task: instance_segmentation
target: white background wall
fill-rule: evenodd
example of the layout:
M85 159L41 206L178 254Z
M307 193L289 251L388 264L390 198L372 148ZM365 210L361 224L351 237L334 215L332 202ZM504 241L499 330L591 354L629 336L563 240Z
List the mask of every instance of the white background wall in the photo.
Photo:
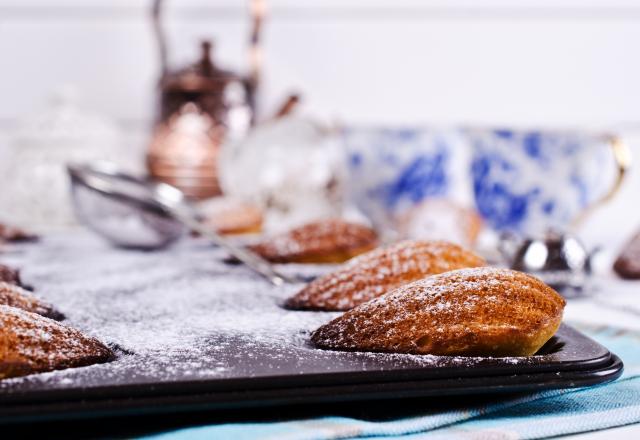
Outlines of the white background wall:
M265 76L261 106L266 115L289 90L301 91L308 106L323 116L356 123L485 124L621 129L630 134L632 146L640 156L640 143L633 140L640 121L640 1L624 0L330 0L268 0L270 11L264 34ZM114 118L130 131L144 130L152 116L158 65L148 14L149 0L0 0L0 129L10 130L16 120L40 109L52 89L67 82L77 85L86 107ZM168 23L174 57L181 62L195 55L199 38L210 36L217 41L216 51L222 64L237 69L243 69L248 28L247 3L241 0L167 0ZM590 230L609 230L615 221L615 235L634 228L640 220L640 210L635 203L640 177L635 171L623 195L610 207L614 217L596 216Z
M640 2L628 0L532 0L516 1L476 0L270 0L270 17L265 30L265 94L262 108L269 111L288 89L300 90L314 108L349 121L476 123L608 126L640 122L640 63L637 48L640 41ZM53 87L67 81L78 85L89 107L125 121L144 121L150 119L157 71L157 58L148 19L149 0L0 0L0 122L34 111ZM199 37L212 35L218 42L217 52L223 64L242 69L247 28L247 3L242 0L167 0L167 15L174 51L183 60L194 54Z

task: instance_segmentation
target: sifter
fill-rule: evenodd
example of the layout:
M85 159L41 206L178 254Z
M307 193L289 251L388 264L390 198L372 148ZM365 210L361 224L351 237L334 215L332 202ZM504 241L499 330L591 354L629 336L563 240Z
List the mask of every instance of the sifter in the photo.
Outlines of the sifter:
M239 261L277 286L290 282L298 282L276 271L273 265L256 254L227 240L202 223L196 209L186 198L182 191L168 184L141 178L121 171L108 162L98 164L74 164L66 166L71 180L72 199L77 216L86 226L118 246L127 248L151 250L166 246L179 238L187 231L195 231L215 244L223 248Z

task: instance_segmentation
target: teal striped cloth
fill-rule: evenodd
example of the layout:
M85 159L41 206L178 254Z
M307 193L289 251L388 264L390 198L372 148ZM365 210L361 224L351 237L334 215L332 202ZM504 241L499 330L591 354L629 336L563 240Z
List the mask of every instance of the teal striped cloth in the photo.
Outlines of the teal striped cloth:
M625 372L621 379L609 384L587 388L549 391L516 398L507 399L487 405L471 406L463 410L457 410L380 422L373 422L341 417L330 417L269 423L242 423L224 424L182 429L152 436L147 438L172 440L195 439L232 439L236 440L255 439L303 440L350 439L377 437L408 440L428 438L437 440L454 438L499 440L504 439L537 439L604 429L640 422L640 333L607 327L591 327L577 326L580 330L597 340L622 358L625 365Z

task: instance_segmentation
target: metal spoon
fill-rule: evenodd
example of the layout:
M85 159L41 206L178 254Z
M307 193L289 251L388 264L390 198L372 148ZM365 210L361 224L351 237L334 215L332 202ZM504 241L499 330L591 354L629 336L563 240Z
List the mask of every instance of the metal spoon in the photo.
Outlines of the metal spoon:
M120 171L111 164L74 164L67 167L71 180L74 206L80 220L93 230L121 247L152 249L164 246L179 238L186 230L195 231L215 244L223 248L238 260L268 280L274 285L279 286L287 282L299 282L282 274L274 268L272 264L247 249L236 246L202 223L194 206L188 202L180 190L168 184L146 180ZM135 228L133 233L125 234L126 224L133 224Z

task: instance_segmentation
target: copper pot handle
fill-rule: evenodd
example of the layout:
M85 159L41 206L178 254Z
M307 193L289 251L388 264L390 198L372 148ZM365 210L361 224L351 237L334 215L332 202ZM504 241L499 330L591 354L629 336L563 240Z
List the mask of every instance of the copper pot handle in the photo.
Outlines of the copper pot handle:
M615 135L606 135L607 144L611 150L617 167L617 175L614 183L609 191L605 193L602 197L585 207L574 219L571 224L572 228L576 228L595 210L610 201L617 193L621 186L625 176L629 169L632 161L631 156L631 152L627 144L619 137Z
M161 72L161 76L164 76L168 72L167 49L167 41L164 28L162 24L161 16L162 10L162 0L153 0L152 7L152 21L154 37L155 38L157 47Z
M251 18L251 26L248 51L249 67L248 83L254 93L258 85L262 68L261 36L266 9L266 0L251 0L249 11ZM162 76L168 72L168 43L164 26L162 20L163 0L153 0L151 10L152 22L154 34L159 53L159 59Z

